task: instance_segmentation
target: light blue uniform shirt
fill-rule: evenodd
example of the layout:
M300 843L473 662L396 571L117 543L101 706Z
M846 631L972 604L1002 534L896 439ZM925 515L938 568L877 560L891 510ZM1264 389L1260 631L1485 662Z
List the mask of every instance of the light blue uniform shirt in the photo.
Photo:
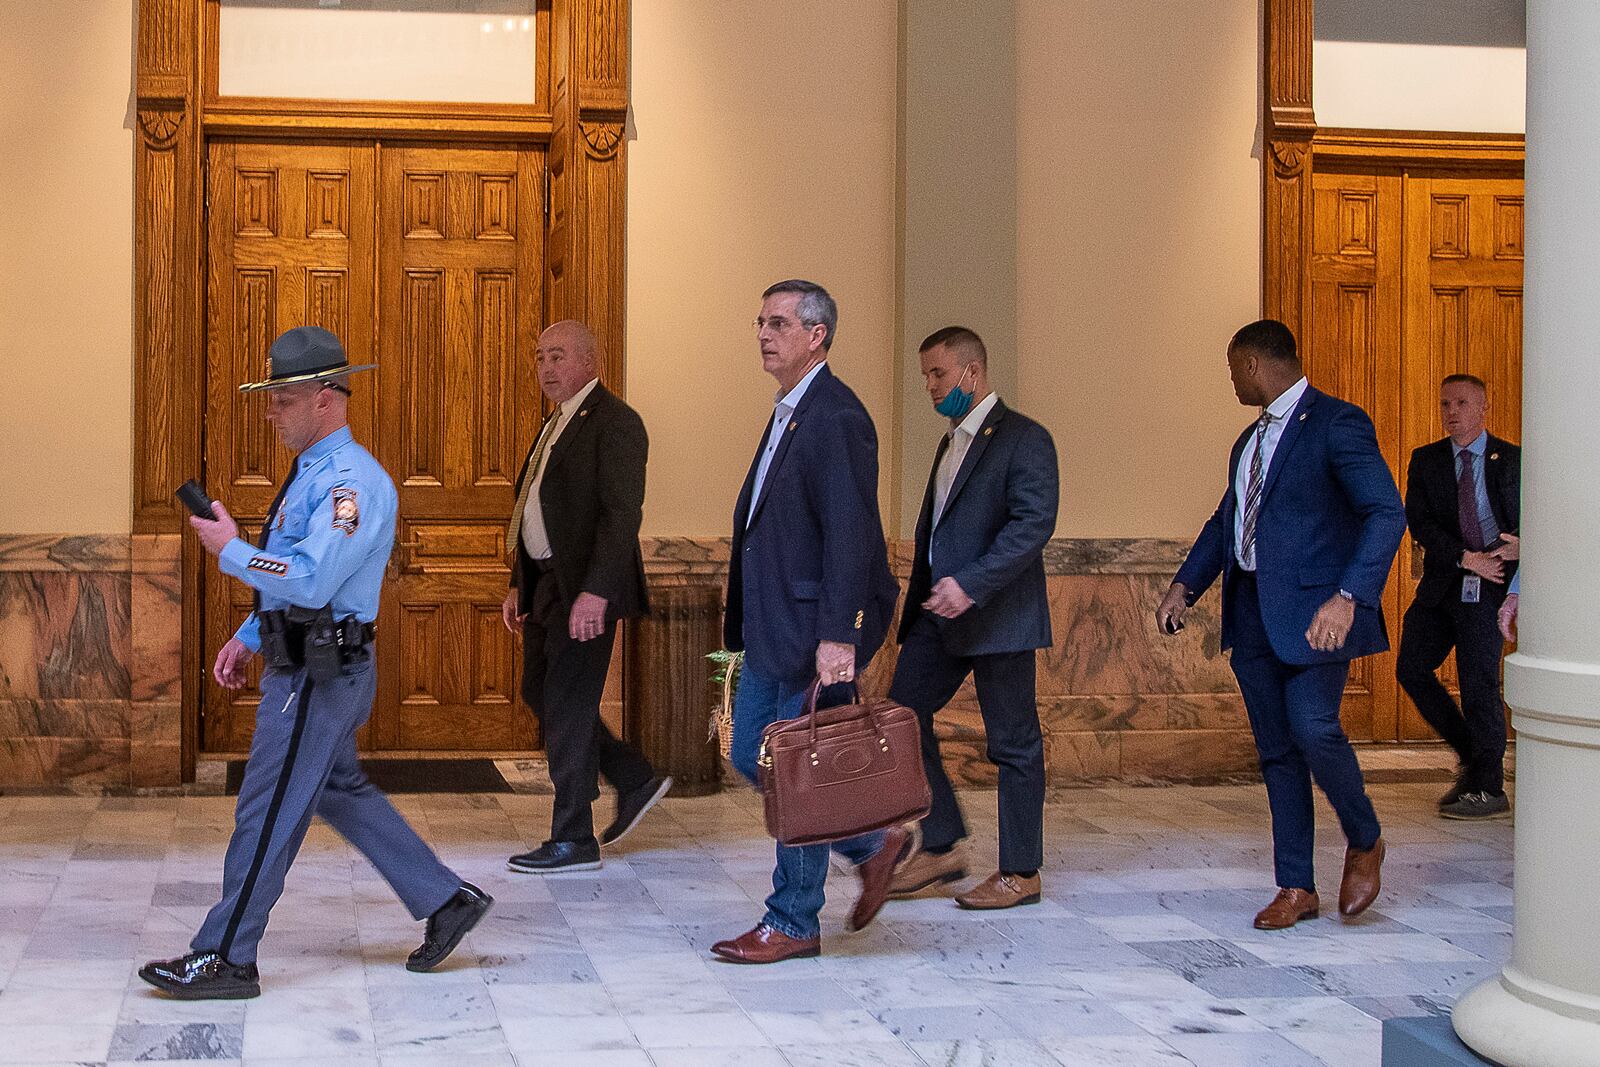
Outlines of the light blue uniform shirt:
M1488 434L1484 429L1474 441L1465 446L1457 446L1452 440L1452 447L1456 460L1456 471L1458 482L1462 472L1462 463L1470 461L1473 465L1476 502L1483 545L1488 545L1493 543L1500 533L1492 512L1485 479L1485 455L1487 448Z
M348 427L342 427L305 449L299 456L298 469L285 494L264 548L235 537L220 553L220 569L261 592L260 609L275 610L294 605L315 610L329 604L336 619L354 616L364 623L376 620L384 571L393 547L398 497L390 476L367 450L355 442ZM253 651L260 651L259 620L253 611L234 636Z

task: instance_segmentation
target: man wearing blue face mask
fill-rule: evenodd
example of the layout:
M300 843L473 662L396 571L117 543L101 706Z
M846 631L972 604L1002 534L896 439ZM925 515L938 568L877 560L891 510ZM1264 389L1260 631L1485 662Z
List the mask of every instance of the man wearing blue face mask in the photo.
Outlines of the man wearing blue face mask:
M1048 430L1002 403L987 381L987 351L975 331L954 325L931 334L920 346L920 364L935 411L949 420L950 428L938 446L916 529L916 554L898 637L901 648L889 697L917 712L921 722L923 761L932 792L932 808L921 824L921 846L898 865L890 895L904 896L967 877L967 863L959 844L967 832L941 758L932 720L973 674L985 728L988 758L998 767L999 865L991 876L956 899L963 908L1000 909L1040 900L1045 769L1035 690L1035 651L1053 644L1042 555L1056 524L1059 491L1056 449Z

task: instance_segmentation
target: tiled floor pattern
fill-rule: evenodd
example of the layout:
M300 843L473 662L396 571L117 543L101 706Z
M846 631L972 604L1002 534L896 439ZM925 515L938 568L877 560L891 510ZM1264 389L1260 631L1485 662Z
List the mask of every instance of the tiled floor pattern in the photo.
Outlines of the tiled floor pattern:
M182 1004L160 999L132 975L143 959L179 953L216 894L232 803L225 797L0 797L0 1064L242 1063L248 1065L523 1067L849 1067L853 1065L1376 1067L1381 1018L1443 1012L1463 990L1495 973L1510 951L1511 825L1446 823L1432 814L1439 783L1373 784L1390 849L1380 905L1354 925L1330 915L1286 933L1256 933L1248 920L1272 894L1264 796L1260 786L1079 789L1053 792L1048 807L1045 902L1006 913L964 913L942 896L889 904L879 922L858 936L841 933L855 878L841 869L831 877L823 957L757 969L714 962L706 947L753 924L769 886L771 849L750 791L665 803L600 871L544 878L508 874L502 858L548 827L549 798L523 794L401 797L396 801L454 867L498 897L498 906L441 974L411 975L401 965L420 932L369 867L323 825L314 826L262 948L264 996L251 1002ZM993 855L993 796L966 794L977 858ZM1335 895L1342 846L1325 808L1318 864L1329 897Z

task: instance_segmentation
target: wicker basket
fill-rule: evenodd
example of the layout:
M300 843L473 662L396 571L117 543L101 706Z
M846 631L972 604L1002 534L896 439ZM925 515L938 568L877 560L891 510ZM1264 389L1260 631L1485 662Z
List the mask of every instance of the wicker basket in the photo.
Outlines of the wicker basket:
M733 707L739 669L742 665L742 652L733 654L723 666L722 692L720 703L713 708L708 735L717 739L721 756L730 760L733 731Z

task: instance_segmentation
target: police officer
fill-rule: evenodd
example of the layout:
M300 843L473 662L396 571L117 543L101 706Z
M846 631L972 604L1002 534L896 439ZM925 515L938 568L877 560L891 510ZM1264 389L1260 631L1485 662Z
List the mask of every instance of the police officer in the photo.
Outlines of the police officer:
M219 559L219 569L256 589L256 608L217 655L213 675L227 689L244 685L246 662L259 651L266 657L253 741L236 809L236 826L225 857L222 897L191 942L191 953L174 960L150 962L138 973L146 982L180 999L243 999L260 995L256 947L313 815L320 815L373 863L416 919L428 919L423 944L407 960L407 969L427 972L441 963L487 912L493 899L449 870L364 775L357 759L355 735L370 714L377 678L370 645L383 576L393 543L398 499L392 481L372 455L354 441L346 421L349 375L373 365L351 367L337 337L315 326L286 331L270 346L267 381L241 385L241 391L268 390L266 418L297 459L266 516L260 547L240 539L238 526L221 504L214 505L215 520L191 519L203 546Z

